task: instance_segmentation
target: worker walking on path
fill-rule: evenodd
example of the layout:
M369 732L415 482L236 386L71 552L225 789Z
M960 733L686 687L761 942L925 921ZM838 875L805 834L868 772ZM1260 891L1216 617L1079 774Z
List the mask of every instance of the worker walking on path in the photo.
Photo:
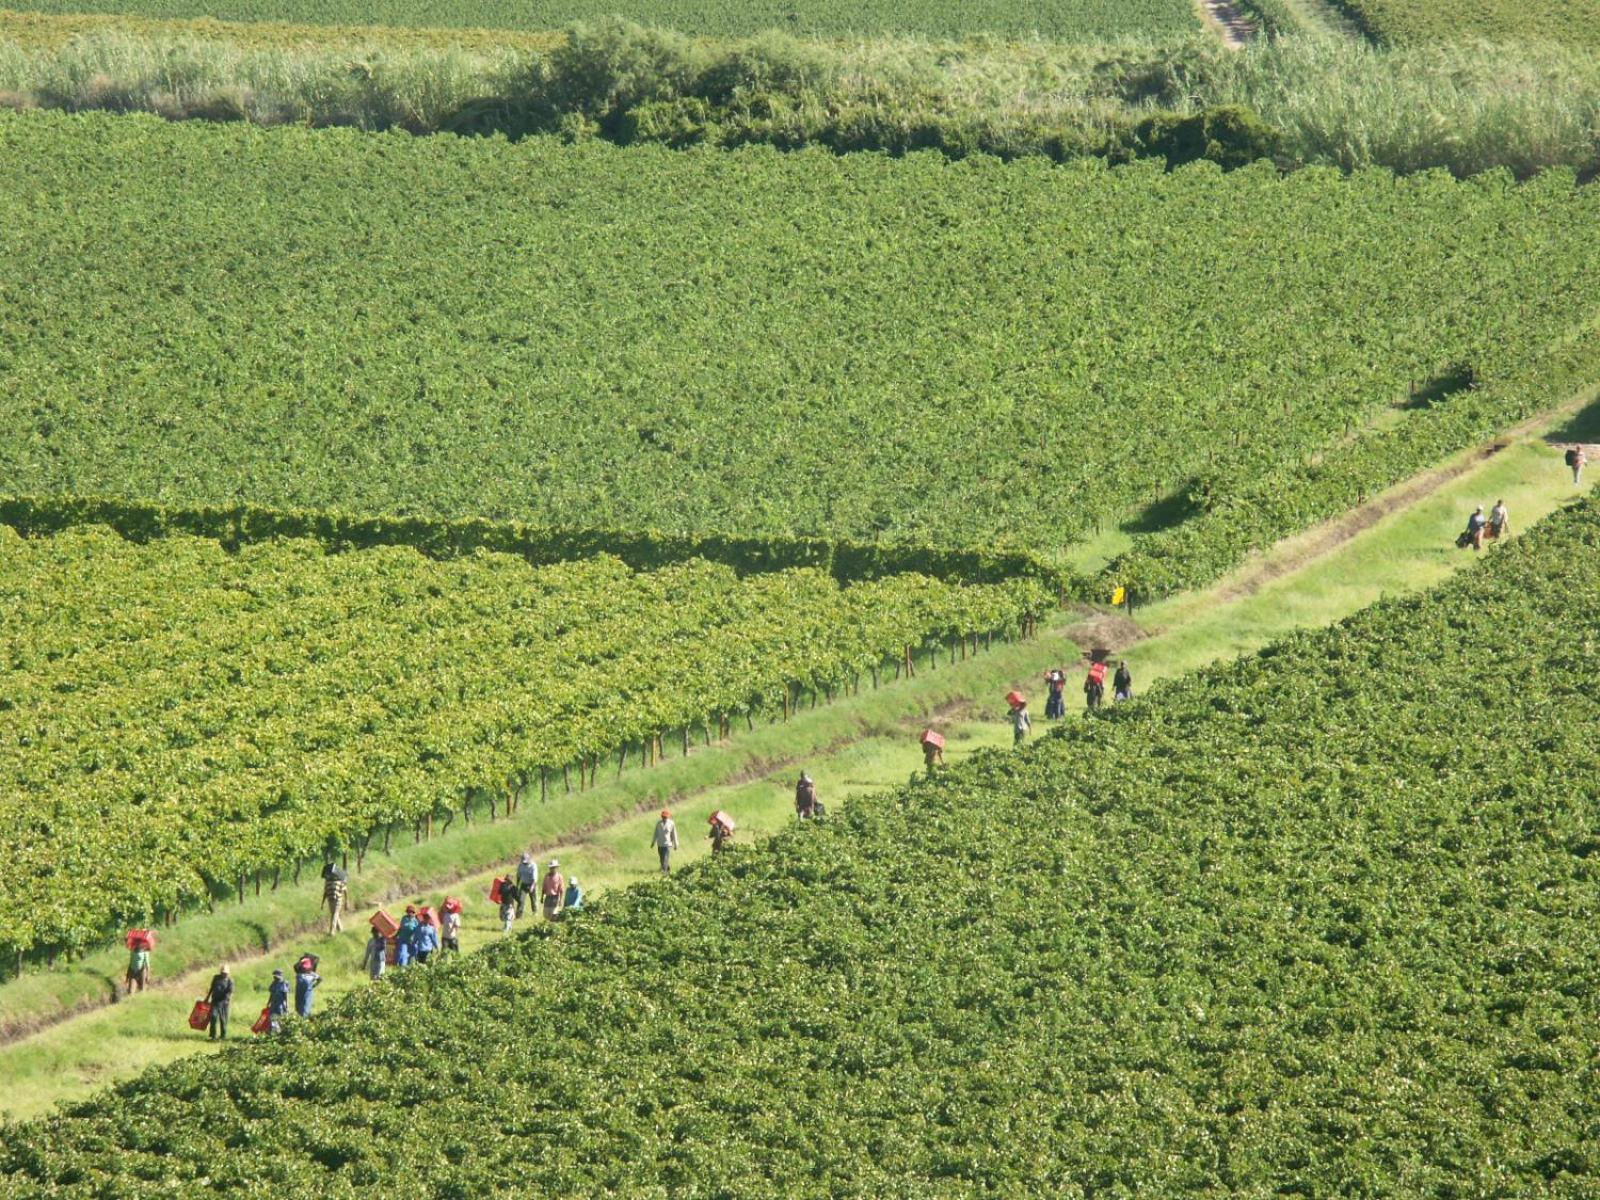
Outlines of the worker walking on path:
M1114 699L1118 702L1127 701L1133 699L1133 682L1131 673L1125 660L1119 660L1118 666L1113 679L1114 693Z
M709 831L708 835L712 842L713 855L721 853L732 840L735 829L733 819L721 810L716 810L709 819Z
M418 963L426 964L439 946L438 928L430 922L420 919L413 940L412 959Z
M1047 694L1046 717L1050 720L1065 718L1064 692L1066 676L1061 668L1053 668L1046 673Z
M802 772L796 786L795 805L797 816L803 820L813 819L817 814L818 805L817 790L814 782L808 773Z
M1014 745L1018 745L1024 741L1031 729L1031 718L1028 712L1026 700L1019 697L1012 704L1010 717L1014 735Z
M463 904L459 898L447 897L442 904L441 947L442 952L459 954Z
M127 942L130 953L129 961L125 975L125 991L129 994L147 989L150 985L151 975L151 955L153 947L153 934L143 928L129 931Z
M499 912L503 933L511 932L519 910L519 896L517 880L509 874L496 881L497 885L494 893L499 899Z
M363 966L372 980L381 979L387 966L387 940L380 930L374 928L371 936L365 946L363 960Z
M576 876L569 879L562 907L563 917L582 910L584 902L584 893Z
M295 1005L297 1015L302 1018L308 1018L312 1016L314 1005L315 989L323 981L316 971L317 961L314 956L306 955L296 964Z
M1493 539L1497 540L1509 534L1509 515L1504 500L1500 498L1491 510L1488 522L1489 536Z
M1099 708L1103 702L1104 688L1107 670L1104 661L1097 661L1090 665L1084 685L1087 707L1092 710Z
M943 737L931 729L926 729L921 737L921 744L926 772L931 777L936 766L942 766L944 762L943 752L945 741Z
M270 1032L275 1033L281 1032L282 1020L287 1016L289 1009L290 988L282 969L274 969L272 982L269 986L268 1003L267 1008Z
M519 919L523 916L525 902L530 901L537 891L538 879L538 868L530 853L523 853L516 869L516 915Z
M207 1000L211 1006L208 1024L208 1039L213 1040L226 1040L230 1006L234 987L234 983L228 966L223 964L212 980L208 989Z
M1587 460L1585 450L1582 445L1573 445L1566 450L1565 459L1566 464L1572 471L1574 485L1579 485L1581 481L1581 476Z
M345 873L333 862L328 861L322 871L324 882L323 902L329 912L329 937L342 931L342 913L347 897L347 881Z
M658 851L661 873L665 875L670 874L670 865L671 853L679 847L678 833L669 809L663 809L652 833L651 843Z
M1470 517L1467 524L1466 535L1472 549L1476 552L1482 550L1487 520L1480 504Z
M408 966L413 957L416 943L417 933L421 925L414 905L408 905L398 927L396 935L396 966L401 967Z
M566 893L566 881L560 870L559 860L552 859L540 887L541 902L544 918L552 923L560 919Z

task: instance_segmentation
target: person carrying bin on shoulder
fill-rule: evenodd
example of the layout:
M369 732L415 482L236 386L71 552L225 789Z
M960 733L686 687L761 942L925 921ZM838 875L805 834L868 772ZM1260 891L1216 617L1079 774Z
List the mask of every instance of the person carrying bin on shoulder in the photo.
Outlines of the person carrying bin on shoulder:
M129 930L126 943L131 954L125 976L125 991L129 994L147 989L150 985L151 975L151 955L154 945L154 934L148 929Z
M1023 742L1031 730L1031 718L1028 712L1026 699L1020 692L1012 691L1007 697L1010 708L1010 720L1014 735L1014 746Z
M1102 706L1107 670L1104 661L1097 661L1090 665L1084 685L1087 707L1092 710Z
M943 736L931 729L925 729L920 739L926 772L931 776L936 766L943 765L945 740Z
M322 980L316 969L319 961L312 955L304 955L296 966L295 997L295 1006L297 1015L302 1018L311 1018L314 1006L315 990Z
M679 847L678 833L669 809L663 809L653 831L650 844L657 849L660 863L660 868L663 875L670 874L670 865L671 853Z
M716 810L709 819L709 830L708 835L712 842L713 855L722 852L731 841L735 831L735 824L732 818L722 810Z
M803 820L813 819L817 814L818 802L816 785L808 773L803 771L796 785L795 806L798 817Z
M1046 717L1051 720L1064 718L1065 714L1064 694L1066 675L1061 668L1053 668L1044 675L1048 690L1046 712Z
M324 885L323 903L329 910L329 936L343 931L342 914L348 894L346 873L332 861L328 861L322 870Z

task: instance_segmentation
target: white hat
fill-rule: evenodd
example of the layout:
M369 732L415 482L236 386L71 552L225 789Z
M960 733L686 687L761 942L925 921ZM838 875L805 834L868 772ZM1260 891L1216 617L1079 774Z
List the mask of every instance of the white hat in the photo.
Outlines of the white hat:
M553 858L550 862L551 868L559 867L559 860Z

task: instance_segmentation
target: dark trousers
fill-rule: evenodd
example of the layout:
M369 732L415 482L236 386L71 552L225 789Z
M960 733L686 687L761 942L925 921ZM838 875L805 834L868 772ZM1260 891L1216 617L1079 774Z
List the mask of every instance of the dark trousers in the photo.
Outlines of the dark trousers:
M671 848L668 846L658 846L658 852L662 874L670 874L670 864Z
M210 1015L208 1026L208 1038L226 1040L229 1015L229 1003L213 1004Z
M532 895L532 887L519 883L516 889L515 898L515 906L516 916L520 919L524 913L525 905Z

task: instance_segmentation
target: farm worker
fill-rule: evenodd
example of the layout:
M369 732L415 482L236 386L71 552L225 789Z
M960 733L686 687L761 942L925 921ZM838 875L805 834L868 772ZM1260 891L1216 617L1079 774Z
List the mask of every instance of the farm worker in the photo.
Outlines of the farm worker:
M426 963L434 952L439 948L439 936L437 928L428 922L423 921L419 923L413 939L412 956L413 960L419 963Z
M229 1013L234 986L228 965L222 965L210 983L207 998L211 1006L208 1028L208 1036L211 1040L226 1039Z
M295 1006L297 1015L302 1018L309 1018L313 1012L315 989L323 981L311 965L311 960L307 958L300 961L295 984Z
M459 953L460 949L459 943L461 924L461 905L448 898L444 904L441 929L441 947L444 952Z
M290 989L283 969L274 969L272 982L269 986L268 1003L268 1011L271 1032L276 1033L281 1031L281 1020L288 1014L289 1006Z
M922 745L926 770L931 775L936 764L941 766L944 762L943 755L943 748L935 743L924 741Z
M566 893L566 881L559 869L560 865L558 860L552 859L541 885L541 891L543 914L547 921L557 921L560 917Z
M1583 445L1574 445L1567 450L1565 457L1566 464L1572 470L1574 485L1581 483L1581 475L1586 462L1586 453Z
M730 820L719 810L709 818L710 829L708 835L713 843L713 854L720 853L732 839L734 831Z
M538 869L530 853L523 853L516 869L516 914L519 918L523 915L525 901L531 898L537 888L538 878Z
M342 931L342 912L347 896L347 883L345 874L334 862L328 861L322 870L324 885L323 903L329 910L329 936Z
M502 932L507 933L511 931L519 909L517 885L514 876L508 875L499 880L500 914L502 925Z
M409 964L414 954L417 934L422 924L416 914L415 905L408 905L400 922L396 936L397 951L396 965L402 967Z
M1475 508L1474 512L1469 518L1466 531L1475 552L1482 549L1485 529L1487 522L1481 504Z
M1025 739L1031 729L1031 718L1027 710L1026 700L1020 700L1012 705L1010 717L1014 733L1014 745L1019 744Z
M130 957L125 978L125 990L130 993L147 988L150 983L150 966L151 952L143 940L138 940L130 951Z
M808 773L802 772L796 786L795 804L797 815L804 820L812 819L816 815L817 803L816 785Z
M375 927L364 948L363 967L368 973L371 980L378 980L383 976L387 963L387 938Z
M1046 712L1047 719L1057 719L1065 717L1064 691L1066 675L1062 669L1054 668L1046 673L1045 678L1048 690Z
M580 886L578 878L574 876L569 879L562 907L563 915L565 915L582 910L584 902L584 893Z
M1489 520L1489 529L1492 537L1498 539L1506 535L1509 531L1509 516L1507 508L1503 499L1497 501L1490 513Z
M1131 674L1125 660L1120 660L1114 677L1114 697L1116 701L1126 701L1133 699L1133 682Z
M677 830L669 809L663 809L653 831L650 844L657 849L660 863L661 873L665 875L670 873L670 860L672 851L677 849L679 845Z
M1091 709L1099 708L1103 700L1104 686L1106 674L1106 667L1104 662L1091 663L1084 685L1087 707Z

